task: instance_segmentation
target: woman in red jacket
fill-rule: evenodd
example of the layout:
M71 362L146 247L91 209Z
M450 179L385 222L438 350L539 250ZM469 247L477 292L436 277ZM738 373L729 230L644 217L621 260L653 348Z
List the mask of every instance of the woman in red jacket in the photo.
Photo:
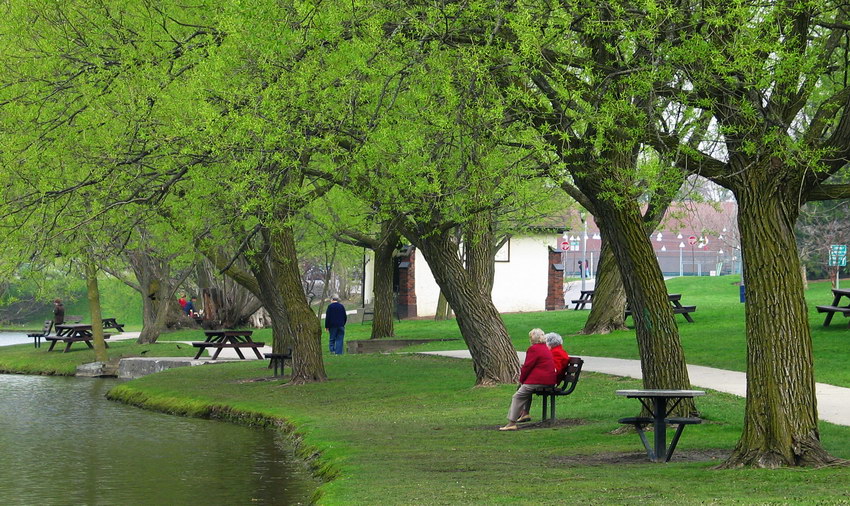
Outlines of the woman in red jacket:
M508 415L508 424L498 430L504 431L517 430L517 422L523 409L535 391L541 387L554 385L556 378L555 364L551 353L545 342L544 334L541 329L535 328L528 333L532 345L527 349L525 361L521 369L519 381L520 385L517 391L513 396Z

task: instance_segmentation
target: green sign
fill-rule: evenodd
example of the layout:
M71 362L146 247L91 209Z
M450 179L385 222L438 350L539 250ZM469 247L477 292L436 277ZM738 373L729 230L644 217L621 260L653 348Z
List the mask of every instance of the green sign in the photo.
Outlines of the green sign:
M846 266L847 262L847 245L830 245L829 266Z

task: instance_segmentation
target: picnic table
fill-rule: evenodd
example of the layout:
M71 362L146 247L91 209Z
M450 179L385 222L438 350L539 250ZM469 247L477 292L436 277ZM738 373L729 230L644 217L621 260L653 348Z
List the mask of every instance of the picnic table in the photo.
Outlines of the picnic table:
M691 323L695 323L689 313L696 311L696 306L683 306L681 303L682 294L668 294L668 299L672 306L674 314L682 314L685 319ZM632 316L632 312L627 306L625 313L625 317Z
M198 359L206 348L217 348L211 358L213 360L217 359L223 348L234 348L240 359L246 359L240 348L251 348L259 359L263 359L259 349L264 346L264 342L253 342L251 338L252 331L248 330L205 330L206 339L201 342L193 342L192 346L200 348L194 358Z
M653 417L632 417L619 419L620 423L634 425L638 433L650 459L655 462L668 462L674 451L685 425L692 424L698 424L703 421L699 418L669 417L670 413L678 406L682 399L705 395L705 391L693 390L677 390L646 389L642 390L617 390L615 394L631 398L637 398L646 409L651 413ZM669 448L666 444L666 434L667 424L673 424L678 426ZM651 424L653 426L654 438L654 445L650 446L644 432L644 427Z
M116 318L102 318L102 326L104 329L109 328L114 328L119 332L123 332L124 325L117 323Z
M592 303L592 300L595 290L581 290L579 299L573 299L571 302L575 304L574 310L584 309L585 305Z
M828 327L835 313L841 313L846 317L850 316L850 300L847 306L840 306L841 300L844 296L850 299L850 289L832 289L834 297L832 304L827 306L816 306L818 313L827 313L823 325Z
M56 336L48 336L44 337L45 341L50 341L51 343L47 351L52 351L58 341L64 342L66 346L62 353L67 353L75 342L84 342L90 349L94 347L91 342L93 339L92 324L78 324L61 324L55 326ZM104 339L107 339L111 336L108 334L104 334Z

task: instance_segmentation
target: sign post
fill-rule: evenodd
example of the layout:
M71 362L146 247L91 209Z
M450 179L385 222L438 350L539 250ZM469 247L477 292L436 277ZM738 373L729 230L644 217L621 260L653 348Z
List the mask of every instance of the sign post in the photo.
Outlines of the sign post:
M829 262L829 266L832 266L836 267L835 289L839 289L840 267L846 266L847 262L847 245L830 245Z

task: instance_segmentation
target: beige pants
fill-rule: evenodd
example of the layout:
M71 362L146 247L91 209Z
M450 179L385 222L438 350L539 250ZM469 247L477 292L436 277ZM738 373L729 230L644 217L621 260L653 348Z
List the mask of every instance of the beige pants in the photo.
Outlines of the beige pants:
M510 423L515 423L519 417L522 410L529 404L534 392L540 389L546 388L549 385L529 384L522 384L513 396L510 408L508 414L508 419Z

